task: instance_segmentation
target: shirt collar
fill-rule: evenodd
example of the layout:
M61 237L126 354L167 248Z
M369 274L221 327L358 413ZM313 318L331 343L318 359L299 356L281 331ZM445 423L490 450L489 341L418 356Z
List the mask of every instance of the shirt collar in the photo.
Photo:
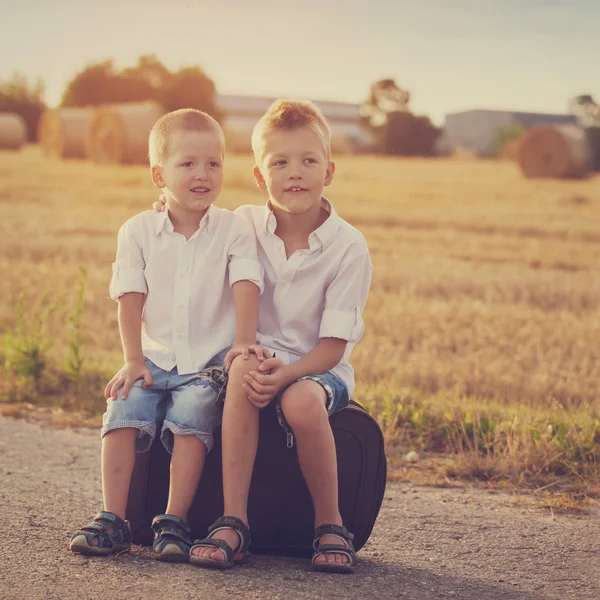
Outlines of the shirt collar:
M214 205L210 205L207 211L201 220L199 226L199 231L206 227L208 235L213 235L218 217L218 209ZM173 225L168 214L168 209L165 208L165 210L159 213L156 220L156 225L155 232L157 236L163 231L171 233L174 231Z
M329 216L322 225L312 232L309 236L309 245L312 250L316 244L320 245L323 249L327 247L335 237L340 227L340 219L330 201L323 196L321 199L321 205L329 214ZM266 234L274 234L277 224L276 217L272 210L269 202L266 203L264 211L264 217L263 232Z

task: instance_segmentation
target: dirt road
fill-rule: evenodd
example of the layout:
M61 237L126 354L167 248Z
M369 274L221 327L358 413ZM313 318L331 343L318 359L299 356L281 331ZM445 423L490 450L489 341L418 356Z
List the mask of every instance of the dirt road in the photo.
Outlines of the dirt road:
M389 483L380 516L370 541L359 554L359 570L355 575L345 576L311 573L306 560L253 555L251 564L224 573L201 570L189 565L164 565L153 560L147 549L137 547L129 554L109 558L91 559L69 553L67 545L71 532L89 520L100 506L99 439L96 432L59 430L0 417L0 596L2 600L161 598L171 600L240 598L269 600L273 599L368 598L372 600L397 598L420 600L447 598L478 600L554 599L599 600L600 591L600 514L554 517L524 501L518 502L513 496L460 488L443 489L419 487L406 483Z

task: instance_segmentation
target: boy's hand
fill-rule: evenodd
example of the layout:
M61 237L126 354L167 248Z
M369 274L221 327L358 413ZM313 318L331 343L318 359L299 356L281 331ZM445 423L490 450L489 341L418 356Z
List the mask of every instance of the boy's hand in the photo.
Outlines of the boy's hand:
M228 372L234 359L238 356L242 355L243 359L247 360L251 352L256 355L259 361L263 361L271 357L271 355L269 351L259 345L251 345L235 344L227 353L224 360L224 366Z
M132 385L136 380L143 379L142 387L145 389L152 384L152 376L150 371L146 366L143 360L125 362L125 364L109 382L105 389L105 398L115 400L119 389L123 387L121 399L126 400L129 391Z
M270 358L259 364L259 371L251 371L243 377L245 382L242 387L247 396L250 403L257 408L263 408L269 404L279 391L286 383L285 371L283 362L278 358Z
M165 194L161 194L158 200L154 202L152 206L155 211L160 212L164 212L164 211L166 207L166 199L164 195Z

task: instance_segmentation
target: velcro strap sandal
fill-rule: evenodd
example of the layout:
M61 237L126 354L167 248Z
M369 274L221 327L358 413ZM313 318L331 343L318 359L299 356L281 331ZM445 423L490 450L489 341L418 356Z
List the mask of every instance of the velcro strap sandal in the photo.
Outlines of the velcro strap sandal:
M345 527L335 524L323 524L315 530L313 545L314 552L312 558L311 564L314 571L334 573L354 573L357 564L356 553L352 541L354 536ZM315 563L315 559L319 556L326 556L335 554L342 554L348 557L348 562L344 563L337 563L329 562ZM332 535L338 537L342 543L338 544L321 544L320 539L327 535Z
M207 568L218 569L227 569L244 562L248 556L248 549L251 539L249 529L243 521L235 517L225 516L216 520L209 528L207 537L201 540L196 540L190 551L189 563ZM215 560L211 558L194 556L193 550L197 548L208 548L220 549L224 553L225 560ZM230 529L235 531L239 538L238 546L234 550L226 541L219 539L214 539L214 536L218 531Z
M152 522L152 528L155 534L153 545L153 549L157 560L169 562L188 562L189 554L190 549L193 543L193 538L191 530L186 521L174 515L162 514L156 516Z
M132 536L129 522L124 520L112 513L100 510L95 517L93 522L76 532L70 540L70 551L77 553L95 556L103 556L128 551L131 547Z

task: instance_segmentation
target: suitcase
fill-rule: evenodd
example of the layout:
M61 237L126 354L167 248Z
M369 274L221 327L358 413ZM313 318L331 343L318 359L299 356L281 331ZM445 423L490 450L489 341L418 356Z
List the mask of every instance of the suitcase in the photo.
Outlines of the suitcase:
M250 552L294 556L310 556L312 552L312 534L314 527L314 513L310 496L299 467L295 445L288 449L286 435L278 423L274 404L259 413L259 442L249 495L248 515L252 536ZM337 448L340 511L345 525L354 535L354 545L357 550L363 547L372 531L384 496L387 465L382 432L376 421L358 404L352 401L347 408L331 417L331 424ZM145 545L152 544L153 534L150 527L153 516L165 512L168 495L170 455L165 451L157 436L149 452L137 455L127 504L127 518L131 523L134 543ZM200 484L188 516L188 521L196 539L205 537L210 524L223 514L221 455L221 434L219 429L215 434L214 448L208 456Z

